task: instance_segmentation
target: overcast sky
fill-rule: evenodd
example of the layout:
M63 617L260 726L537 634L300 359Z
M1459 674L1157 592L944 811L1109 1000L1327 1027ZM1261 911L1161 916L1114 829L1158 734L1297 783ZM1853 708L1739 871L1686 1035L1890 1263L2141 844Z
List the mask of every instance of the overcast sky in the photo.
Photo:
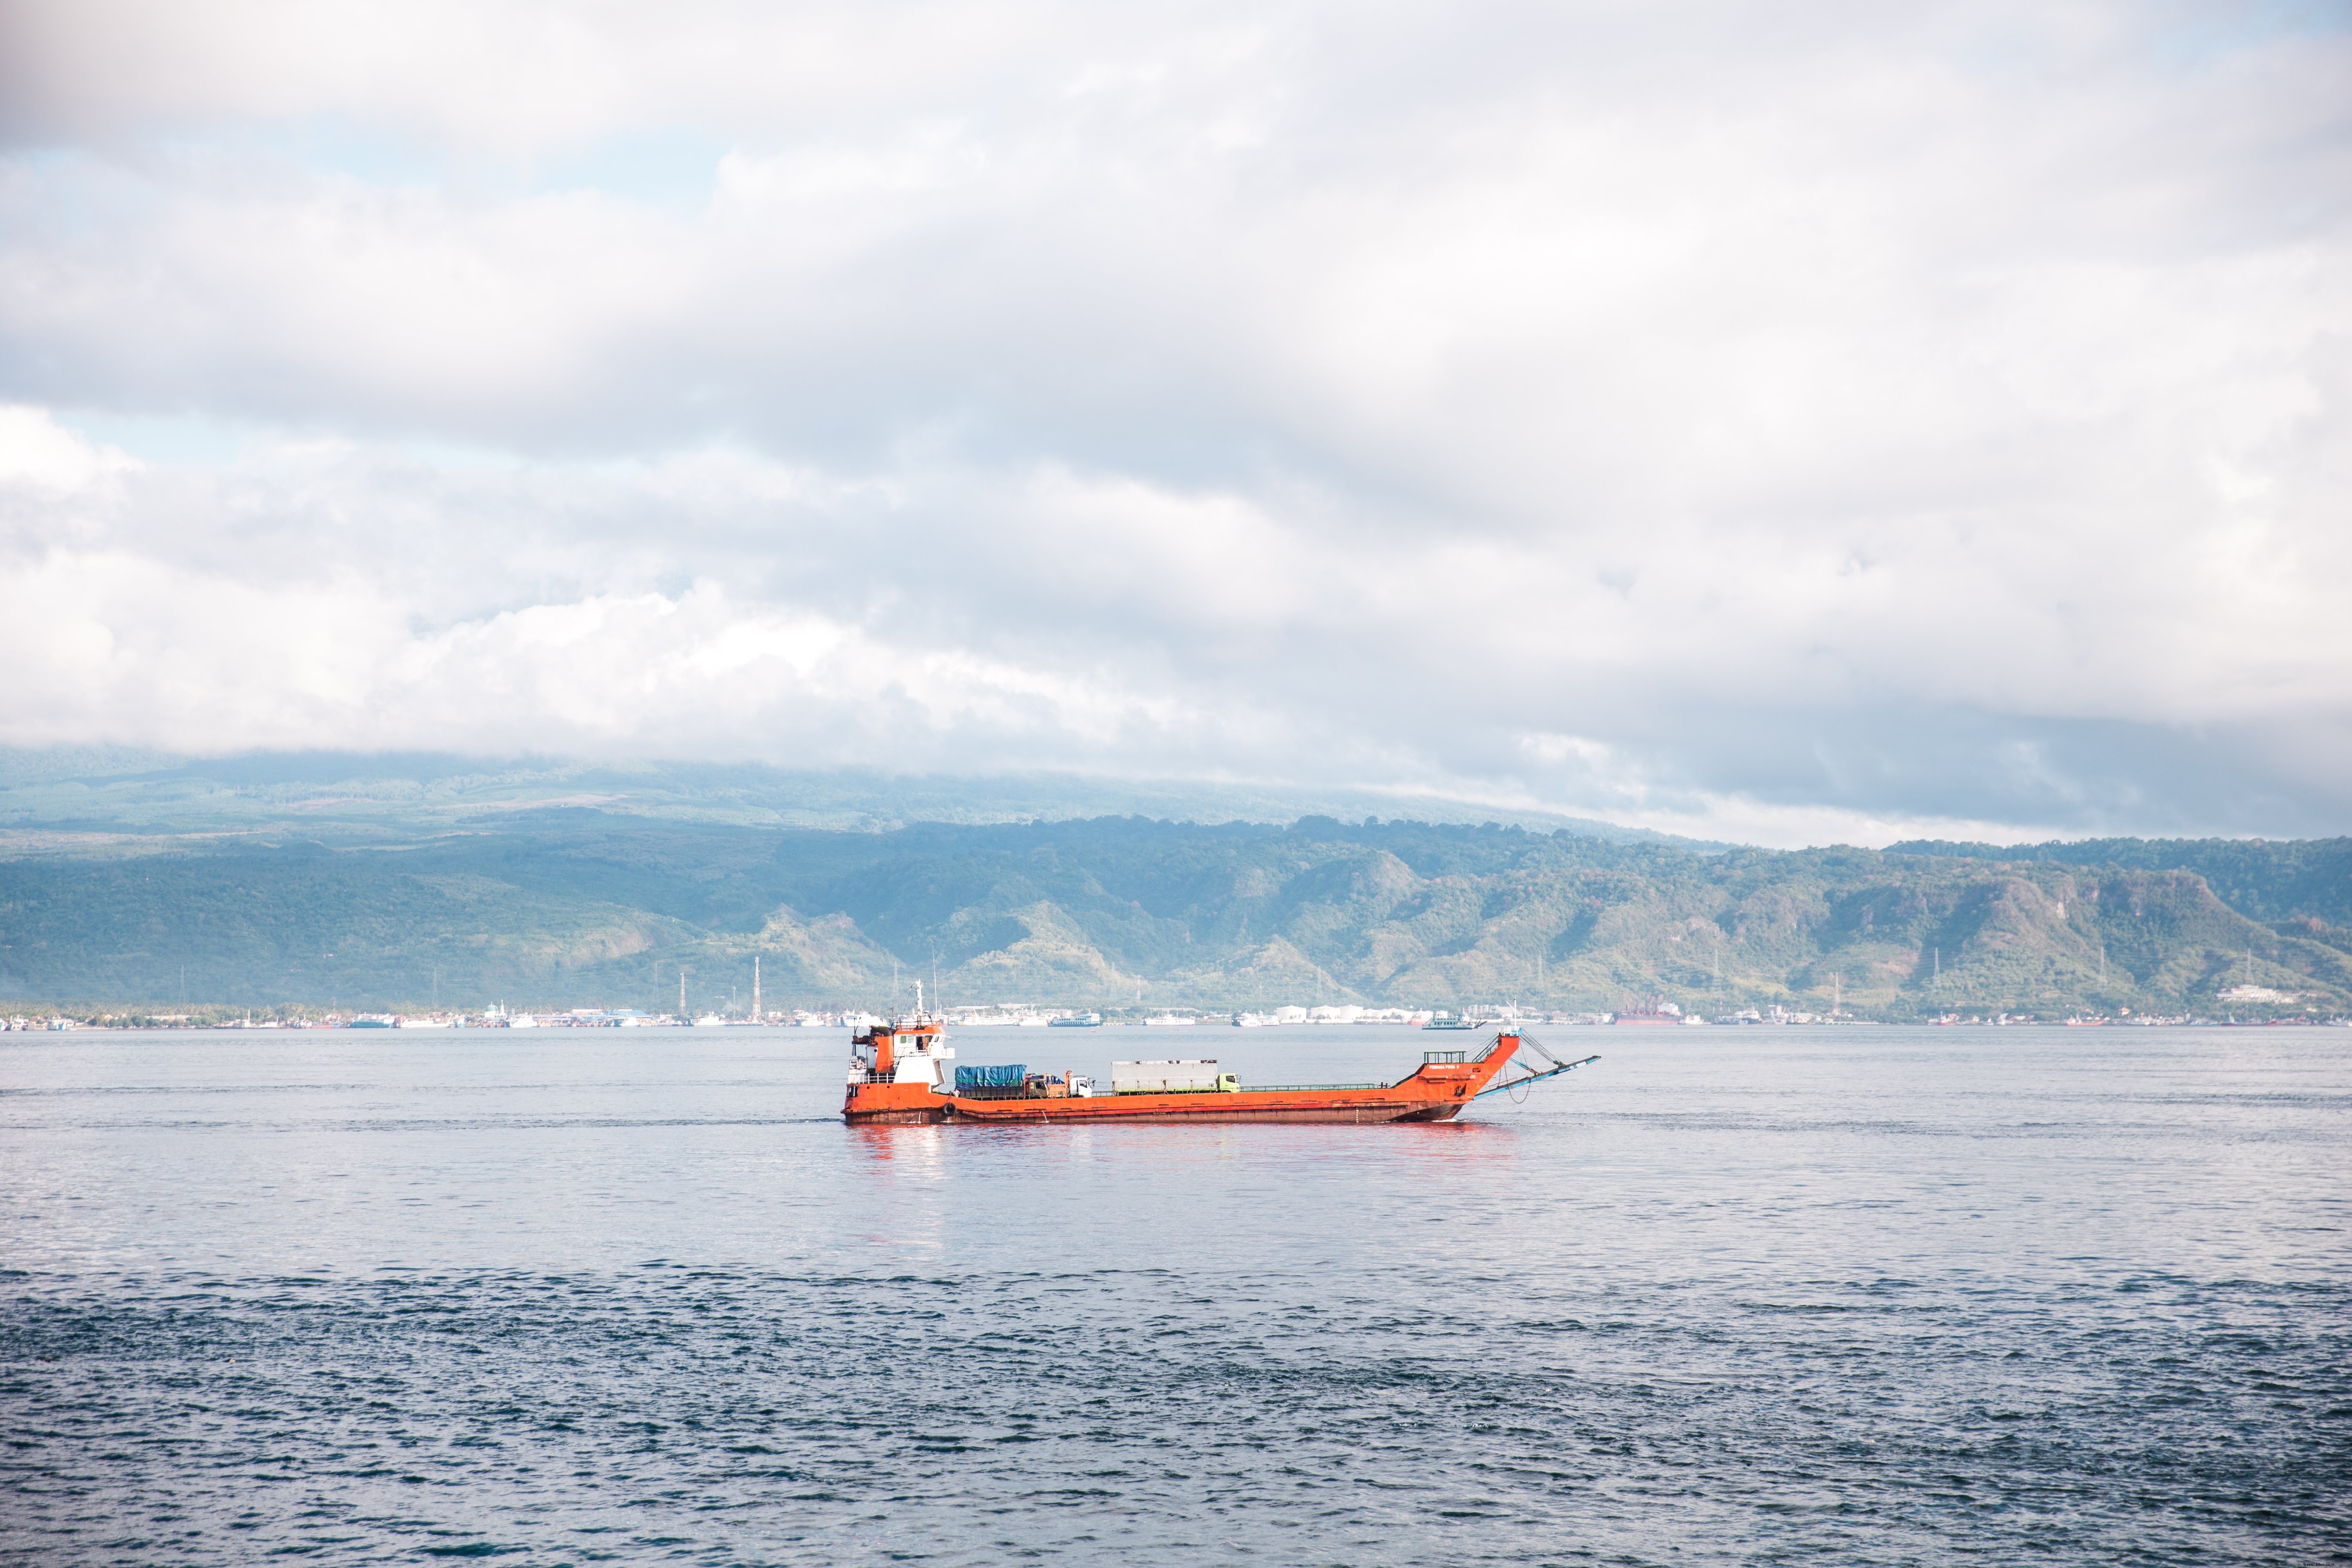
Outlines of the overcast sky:
M2344 5L1447 4L639 5L0 3L0 743L524 752L1397 786L1769 843L2095 832L2352 832L2352 19Z

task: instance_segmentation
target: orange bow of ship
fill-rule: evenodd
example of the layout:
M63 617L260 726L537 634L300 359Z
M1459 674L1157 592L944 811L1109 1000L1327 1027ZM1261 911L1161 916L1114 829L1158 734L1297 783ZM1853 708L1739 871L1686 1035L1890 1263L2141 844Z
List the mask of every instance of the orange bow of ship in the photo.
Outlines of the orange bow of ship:
M1244 1086L1212 1062L1118 1062L1108 1093L1072 1073L1052 1078L1017 1068L950 1070L944 1019L919 1015L863 1028L855 1034L843 1116L851 1123L1009 1123L1135 1121L1167 1122L1433 1122L1452 1121L1481 1096L1521 1088L1599 1059L1562 1061L1515 1026L1500 1030L1484 1050L1428 1050L1417 1070L1394 1082ZM1547 1065L1538 1067L1519 1060L1524 1049Z

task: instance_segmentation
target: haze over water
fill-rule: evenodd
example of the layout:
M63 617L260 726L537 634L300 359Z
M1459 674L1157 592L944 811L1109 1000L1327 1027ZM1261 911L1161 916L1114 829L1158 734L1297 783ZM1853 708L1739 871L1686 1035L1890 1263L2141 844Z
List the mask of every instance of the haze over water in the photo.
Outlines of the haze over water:
M1592 1067L1455 1127L844 1128L840 1031L14 1035L0 1042L0 1418L11 1436L0 1486L9 1553L47 1563L402 1562L478 1555L510 1562L1523 1563L2309 1562L2345 1550L2352 1450L2345 1136L2352 1079L2343 1030L1541 1030ZM1397 1076L1438 1039L1403 1029L966 1031L959 1060L1101 1070L1114 1056L1215 1056L1256 1082Z

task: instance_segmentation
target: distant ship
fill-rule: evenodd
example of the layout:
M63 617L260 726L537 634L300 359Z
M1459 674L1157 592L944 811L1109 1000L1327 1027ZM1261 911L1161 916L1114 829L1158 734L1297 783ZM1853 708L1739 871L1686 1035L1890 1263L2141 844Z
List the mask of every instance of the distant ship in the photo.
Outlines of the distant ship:
M1417 1070L1392 1083L1375 1082L1246 1088L1213 1060L1114 1062L1108 1095L1076 1073L1031 1073L1024 1064L953 1068L944 1019L920 1012L855 1033L843 1113L847 1123L1040 1122L1429 1122L1452 1121L1482 1096L1522 1088L1598 1060L1562 1061L1514 1026L1500 1029L1485 1050L1428 1050ZM1523 1049L1540 1060L1541 1067L1519 1060ZM1516 1062L1517 1076L1502 1076Z
M1100 1014L1092 1012L1070 1016L1056 1017L1049 1020L1049 1027L1096 1027L1101 1025Z
M1676 1005L1654 995L1642 1004L1618 1011L1613 1017L1614 1024L1625 1026L1679 1026L1685 1020Z
M1147 1026L1194 1026L1199 1021L1194 1016L1169 1012L1164 1012L1149 1016L1145 1021Z

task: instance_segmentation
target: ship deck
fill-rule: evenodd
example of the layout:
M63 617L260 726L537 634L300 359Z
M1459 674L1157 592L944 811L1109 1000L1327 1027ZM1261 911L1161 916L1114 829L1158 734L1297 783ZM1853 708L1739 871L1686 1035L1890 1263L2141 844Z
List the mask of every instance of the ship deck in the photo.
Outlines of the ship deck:
M972 1100L955 1096L942 1097L950 1118L982 1122L1108 1121L1201 1122L1205 1121L1372 1122L1450 1120L1469 1102L1466 1081L1434 1085L1415 1076L1395 1084L1273 1086L1242 1090L1116 1094L1108 1096Z

